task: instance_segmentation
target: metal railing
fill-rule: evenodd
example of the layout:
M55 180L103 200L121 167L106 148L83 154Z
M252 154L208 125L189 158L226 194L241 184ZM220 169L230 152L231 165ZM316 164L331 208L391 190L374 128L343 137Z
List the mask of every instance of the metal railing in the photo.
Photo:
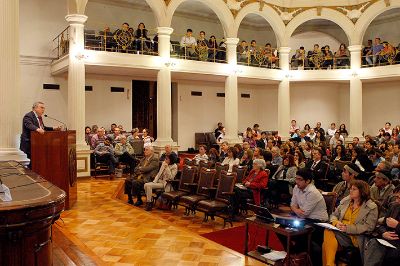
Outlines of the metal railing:
M276 49L271 47L253 46L248 47L238 46L236 54L237 54L237 65L244 65L258 67L278 69L279 67L279 55Z
M202 61L207 62L211 62L226 63L226 49L223 47L211 47L203 45L182 45L177 41L171 41L171 57L176 58L190 60Z
M52 53L52 57L58 59L69 53L69 38L70 40L69 31L69 26L61 32L58 36L53 39L53 46Z
M324 54L321 52L314 52L307 55L303 52L299 52L299 50L297 50L295 55L292 56L290 63L291 69L296 70L296 69L301 70L318 70L341 69L346 69L350 68L350 56L337 56L332 53Z
M393 49L389 51L383 51L378 54L374 55L362 56L362 67L364 68L369 67L382 66L400 64L400 48L394 48L393 46Z

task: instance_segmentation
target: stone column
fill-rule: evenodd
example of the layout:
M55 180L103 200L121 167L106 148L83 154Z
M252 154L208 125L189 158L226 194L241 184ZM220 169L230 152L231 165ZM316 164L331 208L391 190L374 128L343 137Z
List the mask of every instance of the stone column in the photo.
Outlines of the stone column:
M19 138L21 131L22 118L20 112L20 102L19 63L19 1L0 1L0 15L2 19L0 26L0 33L4 40L0 47L0 125L1 129L0 140L0 160L10 160L27 161L26 157L19 149Z
M85 127L85 74L84 51L84 24L87 20L87 16L80 14L71 14L66 16L66 20L68 21L70 26L69 31L69 56L68 79L68 129L76 130L76 138L77 150L90 150L85 141L84 129Z
M157 138L154 144L156 151L163 149L166 144L169 144L176 147L176 143L173 143L172 136L172 126L171 83L171 71L170 67L172 67L170 60L170 36L174 29L167 27L158 27L158 51L161 58L162 66L158 73L157 78Z
M237 38L227 38L225 42L226 44L226 56L228 65L230 66L231 72L226 78L225 83L225 123L226 135L223 139L231 144L239 143L238 132L239 132L238 125L238 82L236 70L237 64L237 60L236 49L239 39Z
M290 72L289 61L289 55L291 48L289 47L281 47L279 50L279 55L280 69L284 72L284 76L282 80L279 84L278 91L278 130L279 134L284 141L290 138L289 131L291 118L290 115L290 83L289 79L290 77L289 70Z
M363 131L362 118L362 96L362 82L359 77L359 73L358 72L361 66L361 55L362 45L353 45L348 47L351 54L351 69L352 73L350 79L350 107L349 111L350 115L349 120L349 134L348 138L351 139L354 137L362 138Z

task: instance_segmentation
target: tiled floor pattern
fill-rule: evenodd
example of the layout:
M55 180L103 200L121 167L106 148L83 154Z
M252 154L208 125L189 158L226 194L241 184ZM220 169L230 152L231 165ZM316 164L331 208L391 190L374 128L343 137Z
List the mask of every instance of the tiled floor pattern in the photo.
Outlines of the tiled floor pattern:
M124 203L124 197L120 193L123 182L123 178L112 181L104 179L89 179L78 181L78 200L74 207L62 214L62 220L58 221L56 226L76 243L89 251L92 255L97 264L116 265L205 265L262 265L261 263L213 242L200 236L200 234L222 229L223 222L219 219L206 223L202 223L203 215L199 214L189 217L183 216L183 207L175 211L168 211L154 210L150 213L136 207ZM235 226L243 224L237 222Z

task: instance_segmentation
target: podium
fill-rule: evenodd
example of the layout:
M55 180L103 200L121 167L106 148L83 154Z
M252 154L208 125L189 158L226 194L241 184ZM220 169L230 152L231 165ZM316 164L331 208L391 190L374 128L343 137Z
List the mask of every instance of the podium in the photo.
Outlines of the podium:
M67 131L46 131L43 135L36 132L31 132L31 160L32 170L53 184L65 191L66 195L65 206L66 209L70 209L77 200L77 174L76 151L76 132L71 130Z

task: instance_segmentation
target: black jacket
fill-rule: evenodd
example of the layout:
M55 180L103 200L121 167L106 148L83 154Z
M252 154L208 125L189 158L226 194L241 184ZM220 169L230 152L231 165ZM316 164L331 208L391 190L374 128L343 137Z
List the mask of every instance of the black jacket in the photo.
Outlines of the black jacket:
M30 156L31 150L30 143L31 135L31 131L36 131L39 127L39 123L33 111L32 111L28 113L23 117L22 130L20 145L20 150L21 150L28 155L28 159ZM43 125L45 131L51 131L54 129L51 127L47 127Z

